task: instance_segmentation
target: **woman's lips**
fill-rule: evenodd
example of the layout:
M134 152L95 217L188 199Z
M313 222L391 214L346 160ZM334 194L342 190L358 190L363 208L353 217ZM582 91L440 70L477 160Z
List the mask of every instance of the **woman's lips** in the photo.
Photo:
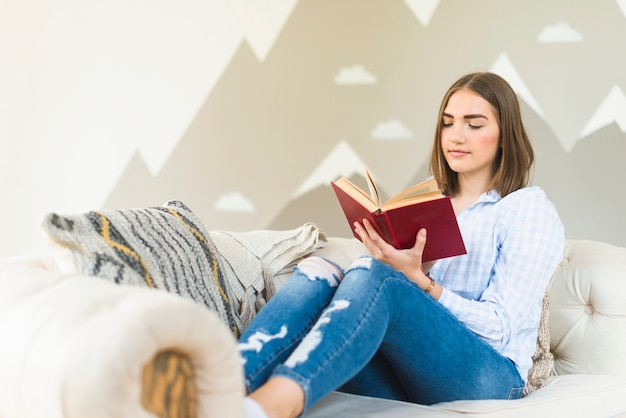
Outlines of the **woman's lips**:
M457 158L463 157L469 155L469 153L468 151L460 150L449 150L448 152L450 156Z

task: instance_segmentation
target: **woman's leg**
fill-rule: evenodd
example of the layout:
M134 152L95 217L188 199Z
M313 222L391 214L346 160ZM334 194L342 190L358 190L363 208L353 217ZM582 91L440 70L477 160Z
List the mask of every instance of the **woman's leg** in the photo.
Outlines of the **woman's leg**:
M488 399L518 399L522 394L524 383L514 364L481 340L424 291L413 296L407 291L404 296L419 299L418 304L404 311L406 315L400 317L397 323L388 329L379 349L374 358L356 375L341 387L340 391L370 396L428 404L457 400ZM381 379L388 381L386 385L377 384Z
M337 389L338 391L348 393L395 400L409 401L409 398L392 366L384 355L379 350L366 366L361 369L354 377Z
M305 411L327 394L358 374L372 380L365 386L372 387L372 396L377 396L376 390L384 384L383 395L389 397L390 387L402 386L408 400L425 404L458 399L508 398L512 388L518 389L524 385L513 364L480 340L438 303L402 274L370 257L365 257L358 260L350 267L328 306L298 346L284 362L275 369L273 375L287 378L299 384L305 395ZM379 351L387 360L398 380L390 383L378 381L379 373L359 373Z
M425 404L456 400L520 398L524 384L514 364L480 339L435 300L408 280L387 279L391 300L397 301L396 308L376 356L367 366L341 388L342 391L372 396L404 400ZM389 392L376 383L380 378L395 381L403 388L404 396L401 391Z
M252 392L265 383L276 366L284 362L319 317L323 309L327 306L343 276L343 272L335 265L319 257L311 257L300 261L292 276L269 302L260 311L239 339L238 349L242 358L245 379L248 392Z
M299 384L305 395L304 412L330 392L336 389L359 372L373 358L382 342L393 313L395 301L391 300L387 288L388 280L407 280L404 276L370 257L362 257L354 262L350 267L327 307L313 326L297 347L285 361L277 367L272 375L290 379ZM386 385L386 380L380 380L377 384ZM378 265L385 267L381 270Z

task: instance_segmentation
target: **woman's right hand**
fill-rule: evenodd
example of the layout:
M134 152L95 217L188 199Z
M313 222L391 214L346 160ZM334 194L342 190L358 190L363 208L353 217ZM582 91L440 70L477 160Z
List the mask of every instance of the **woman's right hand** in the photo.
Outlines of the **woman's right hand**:
M354 226L356 232L367 249L374 258L389 265L402 272L411 280L424 289L430 285L431 281L427 274L435 263L434 261L422 263L422 256L427 236L426 229L421 229L417 234L415 244L411 249L399 250L395 248L382 239L372 224L364 219L363 224L356 222Z

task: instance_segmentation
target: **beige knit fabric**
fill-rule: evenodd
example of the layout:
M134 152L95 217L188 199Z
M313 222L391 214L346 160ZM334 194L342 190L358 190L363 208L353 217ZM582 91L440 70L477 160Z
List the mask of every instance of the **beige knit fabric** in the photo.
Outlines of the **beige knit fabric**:
M327 240L324 232L312 223L306 223L299 227L291 230L259 230L240 232L213 230L208 232L210 237L225 260L224 275L230 291L233 293L235 306L242 324L242 329L246 328L255 315L274 294L276 290L274 278L285 269L293 269L293 264L300 259L308 255L317 249L324 246Z
M525 396L532 392L545 386L545 379L549 374L552 368L554 359L550 349L550 333L549 322L550 300L547 291L543 298L540 322L538 329L536 351L532 357L533 363L528 375L528 379L522 396Z

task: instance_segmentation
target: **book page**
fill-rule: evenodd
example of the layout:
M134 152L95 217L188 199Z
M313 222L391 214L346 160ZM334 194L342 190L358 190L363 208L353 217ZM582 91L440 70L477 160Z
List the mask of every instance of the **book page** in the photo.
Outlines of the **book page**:
M380 196L377 188L374 182L370 172L366 169L366 179L368 184L370 196L371 196L372 200L378 207L382 206L382 204Z
M437 184L434 178L422 182L410 187L397 195L398 198L406 199L416 196L433 192L440 192Z
M332 183L348 194L353 199L364 207L373 212L380 207L373 200L371 196L355 184L349 180L345 178L341 178Z
M408 188L394 196L384 203L385 208L401 206L408 203L430 200L443 196L442 192L440 191L434 178L431 178Z
M385 211L391 210L396 208L410 206L421 203L434 200L441 199L445 197L440 191L434 191L432 192L424 193L417 195L412 196L408 198L402 199L390 200L386 202L382 205L382 210Z

